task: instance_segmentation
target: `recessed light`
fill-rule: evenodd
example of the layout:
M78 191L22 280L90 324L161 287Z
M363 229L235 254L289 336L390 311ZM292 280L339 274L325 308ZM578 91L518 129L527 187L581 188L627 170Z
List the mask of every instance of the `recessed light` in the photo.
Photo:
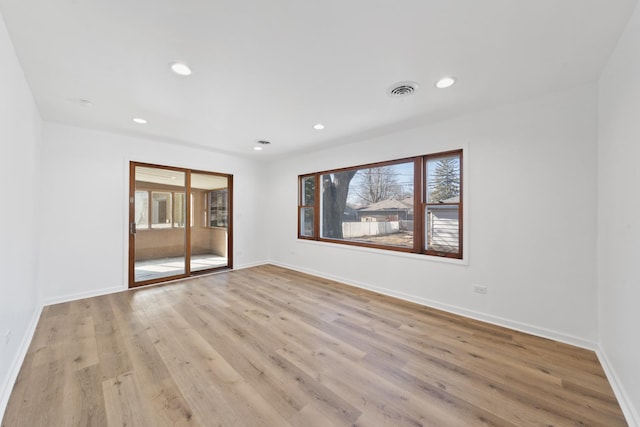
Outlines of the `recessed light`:
M179 62L172 62L170 66L174 73L175 73L182 76L188 76L192 74L192 70L186 64Z
M135 123L140 124L147 124L147 120L142 118L136 117L132 119Z
M447 88L455 84L456 80L454 77L449 76L445 76L438 80L435 85L437 88L442 89Z
M264 148L259 146L255 146L252 148L256 151L260 151Z
M321 130L325 129L325 127L322 123L318 123L313 126L313 128L316 130Z

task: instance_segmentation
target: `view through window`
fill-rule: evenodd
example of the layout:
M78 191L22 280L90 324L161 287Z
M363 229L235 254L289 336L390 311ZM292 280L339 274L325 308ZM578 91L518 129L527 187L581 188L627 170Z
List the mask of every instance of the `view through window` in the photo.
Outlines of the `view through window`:
M462 149L453 152L440 153L303 175L299 177L298 238L349 244L455 258L462 258L462 177L461 173Z

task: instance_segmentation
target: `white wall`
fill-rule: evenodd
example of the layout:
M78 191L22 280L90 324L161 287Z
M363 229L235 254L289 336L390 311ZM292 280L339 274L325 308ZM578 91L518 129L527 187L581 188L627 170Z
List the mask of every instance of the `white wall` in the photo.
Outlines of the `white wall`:
M640 427L640 334L638 330L640 324L640 118L640 9L638 6L599 81L599 140L598 225L599 269L598 273L599 295L599 313L601 348L616 379L626 398L627 418L631 418Z
M2 201L0 205L0 288L0 419L5 407L34 322L38 313L36 265L36 243L38 224L35 216L38 209L37 196L39 184L39 166L38 154L41 138L41 120L6 30L0 15L0 181L2 185ZM8 344L6 335L9 331L10 335Z
M228 155L145 139L48 123L44 128L44 141L42 153L43 184L40 198L41 220L39 269L42 283L42 298L45 303L96 294L126 288L127 260L127 230L128 161L137 161L234 174L234 268L263 262L266 258L266 240L263 235L264 224L261 220L264 203L263 179L264 167L256 162Z
M596 243L597 91L594 84L535 99L379 137L292 158L271 165L271 204L278 207L277 215L271 215L270 258L277 263L464 314L570 342L595 348L597 340L596 301ZM462 265L418 255L411 256L296 240L297 174L454 149L465 148L464 157L468 216L465 221L467 265ZM488 286L488 295L472 294L472 283Z

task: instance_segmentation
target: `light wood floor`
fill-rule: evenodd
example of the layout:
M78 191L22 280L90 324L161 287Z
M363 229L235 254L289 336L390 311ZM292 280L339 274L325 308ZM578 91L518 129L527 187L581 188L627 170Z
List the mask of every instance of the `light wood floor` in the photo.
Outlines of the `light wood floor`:
M364 426L591 425L608 426L627 425L595 354L589 351L475 321L273 266L263 266L185 281L45 307L3 419L3 426L294 426Z

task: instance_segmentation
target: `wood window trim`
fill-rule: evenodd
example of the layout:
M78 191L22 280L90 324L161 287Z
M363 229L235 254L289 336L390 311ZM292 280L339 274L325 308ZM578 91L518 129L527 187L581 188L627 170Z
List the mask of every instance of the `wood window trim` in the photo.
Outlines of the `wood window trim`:
M297 233L299 239L312 240L316 240L319 235L319 227L318 225L316 207L319 206L319 195L317 190L319 184L318 175L314 173L311 174L301 175L298 180L298 194ZM302 214L301 216L302 209L313 209L314 215L314 219L312 229L312 236L307 236L302 234ZM304 204L304 186L303 182L309 178L314 178L314 192L313 205L308 205Z
M463 259L464 215L463 203L464 189L463 163L464 153L463 148L399 159L328 170L317 172L302 174L298 176L298 194L297 233L298 239L385 250L461 260ZM402 164L412 162L414 166L413 189L413 226L413 247L404 247L322 237L320 227L322 216L320 199L321 195L321 179L323 175ZM429 206L441 204L427 203L427 162L434 159L450 157L457 156L459 163L459 201L446 204L458 206L458 241L457 252L440 251L426 248L426 232L425 215ZM301 234L302 220L301 216L302 208L314 208L313 236L305 236ZM303 205L303 180L315 176L314 206Z
M463 203L464 191L463 160L463 149L455 150L431 154L423 156L423 169L426 174L427 170L427 164L428 160L450 157L457 154L459 161L459 178L460 182L459 199L458 203L447 203L447 205L456 205L458 209L458 253L453 253L431 250L423 246L423 253L427 255L457 259L462 259L463 249L463 235L464 226ZM422 192L421 221L420 221L424 228L423 235L426 228L424 218L428 206L437 206L437 203L427 203L427 187L425 184ZM426 177L420 181L423 183L426 181Z

